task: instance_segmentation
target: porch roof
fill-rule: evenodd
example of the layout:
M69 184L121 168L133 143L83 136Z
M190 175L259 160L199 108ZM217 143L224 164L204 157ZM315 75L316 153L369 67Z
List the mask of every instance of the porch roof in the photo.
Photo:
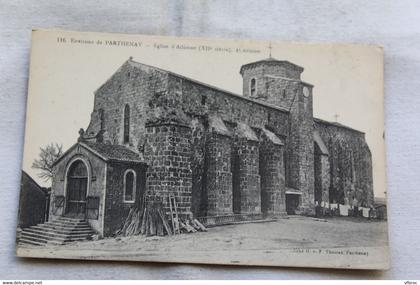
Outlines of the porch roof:
M71 147L59 158L54 162L54 166L56 164L70 152L75 148L79 146L84 148L106 162L111 161L133 162L136 163L146 163L140 155L126 147L121 145L113 145L101 143L89 142L78 142Z
M98 155L106 161L112 160L116 161L139 162L144 162L140 155L126 147L121 145L113 145L101 143L87 142L80 142L79 144Z

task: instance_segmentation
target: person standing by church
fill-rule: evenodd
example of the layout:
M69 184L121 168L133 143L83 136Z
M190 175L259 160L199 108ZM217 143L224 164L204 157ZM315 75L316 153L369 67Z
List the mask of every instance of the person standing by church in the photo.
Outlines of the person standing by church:
M358 217L358 201L355 195L353 198L352 204L353 208L353 215L354 217Z

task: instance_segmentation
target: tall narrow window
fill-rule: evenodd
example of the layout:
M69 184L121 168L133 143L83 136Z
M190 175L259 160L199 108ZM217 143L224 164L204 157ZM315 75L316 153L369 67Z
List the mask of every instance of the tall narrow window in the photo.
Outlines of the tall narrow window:
M129 170L126 171L124 177L124 202L133 202L135 201L136 181L136 176L134 170L129 169Z
M254 78L252 78L250 82L250 96L253 97L255 96L256 92L256 79Z
M100 129L103 130L104 130L105 126L104 115L104 111L102 108L98 110L100 122Z
M356 174L355 176L356 172L355 170L354 159L353 153L351 150L350 155L351 171L351 183L355 183L356 179Z
M287 154L285 151L283 154L283 162L284 170L285 176L284 174L285 181L285 185L288 186L289 186L289 180L288 176L289 174L287 158Z
M129 138L130 134L129 135L130 129L130 108L128 104L126 104L124 110L124 138L123 136L124 143L128 143L129 142Z

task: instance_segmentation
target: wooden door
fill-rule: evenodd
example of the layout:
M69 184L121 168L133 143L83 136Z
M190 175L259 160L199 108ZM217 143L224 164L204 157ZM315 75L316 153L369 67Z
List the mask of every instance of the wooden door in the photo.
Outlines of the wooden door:
M66 207L66 211L65 215L69 217L80 218L85 218L86 214L86 201L88 181L88 173L85 164L80 160L76 160L70 167L67 178L67 184Z
M286 211L288 215L295 215L296 213L296 211L299 206L299 202L300 198L299 195L295 194L286 194Z

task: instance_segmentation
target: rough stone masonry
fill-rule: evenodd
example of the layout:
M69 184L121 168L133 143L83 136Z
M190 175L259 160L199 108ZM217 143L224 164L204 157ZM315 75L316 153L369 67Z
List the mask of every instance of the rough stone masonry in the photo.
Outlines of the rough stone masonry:
M130 58L95 92L94 107L88 128L81 136L80 141L94 145L103 145L124 147L138 156L146 167L133 167L137 178L144 180L136 191L141 196L145 193L156 195L163 199L167 210L170 193L175 195L180 215L192 214L197 217L240 214L249 215L276 216L286 214L313 214L316 203L348 203L356 198L360 205L368 206L373 203L372 168L371 155L363 133L343 125L313 118L313 85L301 81L303 68L287 61L282 61L270 58L243 65L239 71L243 79L243 95L238 95L174 73L134 61ZM98 215L104 215L101 219L112 224L106 216L112 216L112 207L122 209L125 204L121 195L113 195L109 193L128 191L125 177L118 178L114 176L112 184L102 183L105 199L119 199L106 202L106 209L100 208L104 202L99 203ZM105 225L99 230L103 232L111 232L114 227ZM56 179L65 180L65 173L56 173ZM86 172L93 177L100 170L92 169ZM101 179L96 177L87 183L95 183ZM58 189L52 189L65 195L66 191ZM118 210L119 216L129 212ZM64 172L68 166L59 168ZM113 172L111 167L104 172ZM141 204L141 198L134 200ZM62 187L66 183L57 183Z

